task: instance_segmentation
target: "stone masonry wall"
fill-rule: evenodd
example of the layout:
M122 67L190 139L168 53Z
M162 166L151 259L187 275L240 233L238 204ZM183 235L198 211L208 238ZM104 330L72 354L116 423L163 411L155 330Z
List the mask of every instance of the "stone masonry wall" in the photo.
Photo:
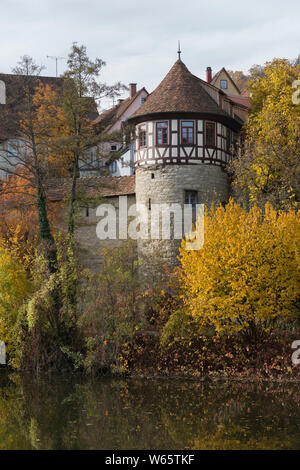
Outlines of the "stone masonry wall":
M198 191L198 203L209 206L213 203L222 203L228 201L229 193L229 186L227 174L220 166L208 165L203 164L195 166L181 165L171 165L156 169L146 168L136 170L136 199L137 203L143 203L148 207L149 213L151 204L166 203L180 203L183 207L185 200L185 191ZM153 252L158 251L162 253L167 263L173 265L178 263L177 257L179 253L180 240L151 240L147 241L141 240L138 241L138 251L140 255L144 254L148 256Z
M94 272L98 272L101 268L103 257L103 250L107 248L113 248L118 246L125 241L118 239L119 228L118 219L119 196L108 197L102 202L106 204L112 204L116 208L117 222L117 239L109 239L101 240L97 237L96 230L97 225L101 218L96 216L96 208L88 208L83 207L77 217L76 222L75 238L78 244L79 256L80 261L83 267L91 269ZM127 196L128 207L135 203L135 194ZM63 221L58 228L63 231L65 230L65 224ZM65 210L62 219L66 220Z

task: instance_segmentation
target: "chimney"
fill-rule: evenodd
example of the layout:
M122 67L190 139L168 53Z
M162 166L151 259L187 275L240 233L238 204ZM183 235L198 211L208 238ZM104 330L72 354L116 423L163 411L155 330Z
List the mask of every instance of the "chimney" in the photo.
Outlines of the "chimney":
M137 89L137 84L135 83L130 83L129 86L129 92L130 98L134 97L136 93Z
M210 83L212 80L212 71L211 67L207 67L206 72L206 79L207 83Z

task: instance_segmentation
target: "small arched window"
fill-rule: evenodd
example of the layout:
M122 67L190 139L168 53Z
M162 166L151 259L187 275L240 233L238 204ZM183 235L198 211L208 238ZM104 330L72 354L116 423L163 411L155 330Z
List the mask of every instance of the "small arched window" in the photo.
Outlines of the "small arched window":
M4 81L0 80L0 104L6 104L6 86Z

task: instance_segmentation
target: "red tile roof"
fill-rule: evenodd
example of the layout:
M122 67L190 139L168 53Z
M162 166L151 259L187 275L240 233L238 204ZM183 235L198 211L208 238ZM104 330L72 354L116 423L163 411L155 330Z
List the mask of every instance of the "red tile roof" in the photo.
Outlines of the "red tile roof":
M248 97L246 96L241 96L243 95L238 96L234 95L227 95L230 99L230 100L239 105L246 106L244 107L250 108L250 104L251 105Z
M114 177L111 176L103 177L86 177L78 179L78 191L84 191L89 197L97 196L110 197L114 196L129 195L135 194L135 175L130 176ZM60 201L67 197L70 193L71 183L71 178L66 178L60 179L55 178L48 180L46 186L46 192L49 200L53 202Z
M167 75L154 91L148 96L145 102L134 115L135 116L164 112L197 112L215 114L225 116L229 115L223 110L222 110L206 90L207 83L192 74L181 60L177 60Z

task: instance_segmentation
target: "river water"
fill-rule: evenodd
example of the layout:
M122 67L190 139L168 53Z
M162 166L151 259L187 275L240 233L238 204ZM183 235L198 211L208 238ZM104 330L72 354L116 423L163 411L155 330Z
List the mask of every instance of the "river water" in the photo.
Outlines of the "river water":
M6 374L0 369L0 449L145 449L191 449L300 449L300 384L287 382L283 383L215 382L197 382L185 380L147 379L115 379L101 378L92 380L79 376L57 376L38 380Z

